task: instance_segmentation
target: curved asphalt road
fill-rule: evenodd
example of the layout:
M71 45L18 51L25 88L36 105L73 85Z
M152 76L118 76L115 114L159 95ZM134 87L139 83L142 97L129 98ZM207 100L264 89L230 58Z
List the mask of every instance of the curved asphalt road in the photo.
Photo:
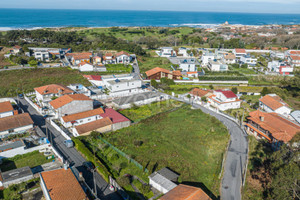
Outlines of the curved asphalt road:
M248 145L247 136L237 123L229 119L198 104L193 104L193 107L200 108L203 112L211 115L215 117L225 125L229 131L231 136L225 164L224 167L224 172L222 182L221 195L221 199L226 200L241 200L241 190L243 175L246 165L248 149ZM171 97L176 100L191 104L189 101L182 100L177 98Z

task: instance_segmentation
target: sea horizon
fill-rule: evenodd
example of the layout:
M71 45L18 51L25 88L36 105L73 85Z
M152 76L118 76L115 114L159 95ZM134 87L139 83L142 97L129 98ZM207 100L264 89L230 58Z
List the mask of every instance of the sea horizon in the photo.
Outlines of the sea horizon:
M83 9L36 9L4 8L0 8L0 31L5 31L9 30L22 29L55 28L72 27L86 27L90 28L105 27L188 27L205 28L215 26L227 22L233 25L247 25L251 26L272 25L295 25L300 24L300 14L291 14L251 13L228 12L194 11L176 11L122 10L105 10Z

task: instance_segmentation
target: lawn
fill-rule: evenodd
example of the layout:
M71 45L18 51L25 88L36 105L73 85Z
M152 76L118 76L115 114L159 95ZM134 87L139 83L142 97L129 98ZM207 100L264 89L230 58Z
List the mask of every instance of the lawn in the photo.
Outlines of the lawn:
M132 66L131 65L117 64L106 64L105 67L106 65L107 72L114 73L131 73L132 69Z
M4 71L0 72L0 97L12 96L16 96L16 92L21 93L23 90L25 93L33 91L33 88L49 84L62 84L67 85L76 83L80 83L86 86L90 84L82 75L78 70L73 70L66 68L50 68L48 69L28 69L20 70Z
M186 105L175 111L162 113L142 121L138 124L115 132L104 135L105 139L127 154L148 169L150 173L165 167L169 167L180 174L181 183L187 183L195 185L204 184L215 196L219 195L220 180L218 177L221 171L221 165L224 153L229 140L229 135L227 130L224 125L215 118L202 112L201 110L194 110Z
M171 70L172 69L171 67L172 63L166 58L158 57L147 57L139 56L138 58L139 66L141 73L143 73L153 68L158 67L159 67Z
M139 107L135 106L135 107L129 109L119 110L119 112L134 122L137 122L143 119L145 119L152 116L162 112L164 112L177 107L181 106L183 103L176 101L172 100L168 100L166 101L156 102L146 105L141 106Z
M18 168L23 168L21 167L29 166L30 168L38 166L52 161L51 159L47 160L45 156L37 151L36 151L25 154L16 156L11 158L5 158L4 157L3 162L0 166L1 171L3 172L11 170Z

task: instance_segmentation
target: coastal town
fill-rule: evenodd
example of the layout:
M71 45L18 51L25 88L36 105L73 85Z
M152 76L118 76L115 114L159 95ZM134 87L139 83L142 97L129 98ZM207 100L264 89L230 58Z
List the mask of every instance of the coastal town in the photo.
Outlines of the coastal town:
M33 36L41 34L48 35L52 30L11 31L0 34L0 128L0 187L4 199L38 199L55 200L76 199L80 200L95 199L207 200L212 199L264 199L264 191L278 189L281 181L288 185L294 182L296 186L288 189L287 195L299 195L299 169L297 164L299 160L300 110L299 82L300 60L299 42L285 45L275 44L279 39L293 35L299 37L300 29L298 25L282 26L278 25L252 26L231 25L227 22L221 25L207 28L154 28L153 32L171 32L171 44L158 46L158 42L153 44L143 36L136 42L117 38L89 29L79 28L79 35L94 33L90 37L98 37L106 41L93 48L93 44L83 47L83 40L70 39L78 32L66 32L72 45L51 42L50 36ZM191 30L187 44L181 44L174 35L183 30ZM98 31L124 32L121 28L103 28ZM275 199L290 199L286 196L274 197L279 193L273 192L269 197ZM258 42L245 43L251 36L259 38ZM270 171L275 165L283 171ZM281 162L272 156L286 157ZM223 39L211 38L216 33ZM200 40L197 44L191 42L192 38ZM64 30L53 30L56 35ZM108 43L115 39L113 46ZM288 178L296 178L289 183ZM131 32L142 30L138 28Z

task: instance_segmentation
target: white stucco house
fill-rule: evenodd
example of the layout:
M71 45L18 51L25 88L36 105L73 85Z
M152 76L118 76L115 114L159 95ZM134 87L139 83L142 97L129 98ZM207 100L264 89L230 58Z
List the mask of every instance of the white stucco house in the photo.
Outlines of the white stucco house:
M62 96L66 94L72 94L75 92L65 86L57 84L50 84L52 85L47 85L35 88L34 89L36 94L36 98L39 103L43 105L46 104L52 100L51 98L54 97L58 97Z
M86 96L82 94L72 94L70 95L65 95L58 98L50 102L50 110L52 111L56 118L59 118L66 115L69 115L86 111L93 110L93 100Z
M275 94L269 94L259 99L259 105L261 109L269 113L272 112L278 113L279 114L287 118L290 114L292 110L289 105L285 102L278 96Z
M204 66L208 65L209 62L215 59L216 56L215 53L213 53L206 51L208 52L206 52L202 55L201 60L202 65L206 65Z
M6 101L4 102L0 102L0 118L8 117L14 115L14 109L11 104L10 101Z
M246 56L247 54L245 49L234 49L233 52L234 56L235 55L237 59L241 59L239 58Z
M180 57L190 57L190 53L189 55L188 52L190 49L184 47L180 47L178 50L177 56Z
M6 117L0 118L0 138L3 138L13 134L20 134L25 132L33 128L33 125L34 123L28 113L22 113L24 114L20 114L8 116Z
M122 51L117 53L116 52L115 58L116 56L116 63L123 64L127 64L131 62L131 58L130 54L124 51Z
M161 57L175 57L177 56L175 50L171 47L161 47L157 52L157 54Z
M257 63L257 59L253 57L249 56L251 55L248 55L240 57L240 61L242 64L246 64L251 66L255 66Z
M188 59L181 59L180 61L179 68L184 72L193 72L197 71L196 63L196 59L195 58L192 58Z
M228 69L228 65L221 62L217 60L210 60L207 66L211 71L227 71Z
M93 65L85 62L81 62L78 66L79 66L79 71L83 72L87 72L94 71L94 69Z
M208 102L209 105L218 109L219 110L223 111L231 109L236 109L240 108L241 104L242 101L238 98L236 94L229 90L215 90L217 91L213 91L213 95L212 95L207 98Z
M223 54L222 59L221 59L223 63L228 64L235 64L236 62L236 58L234 54L232 53L225 53L227 54Z

